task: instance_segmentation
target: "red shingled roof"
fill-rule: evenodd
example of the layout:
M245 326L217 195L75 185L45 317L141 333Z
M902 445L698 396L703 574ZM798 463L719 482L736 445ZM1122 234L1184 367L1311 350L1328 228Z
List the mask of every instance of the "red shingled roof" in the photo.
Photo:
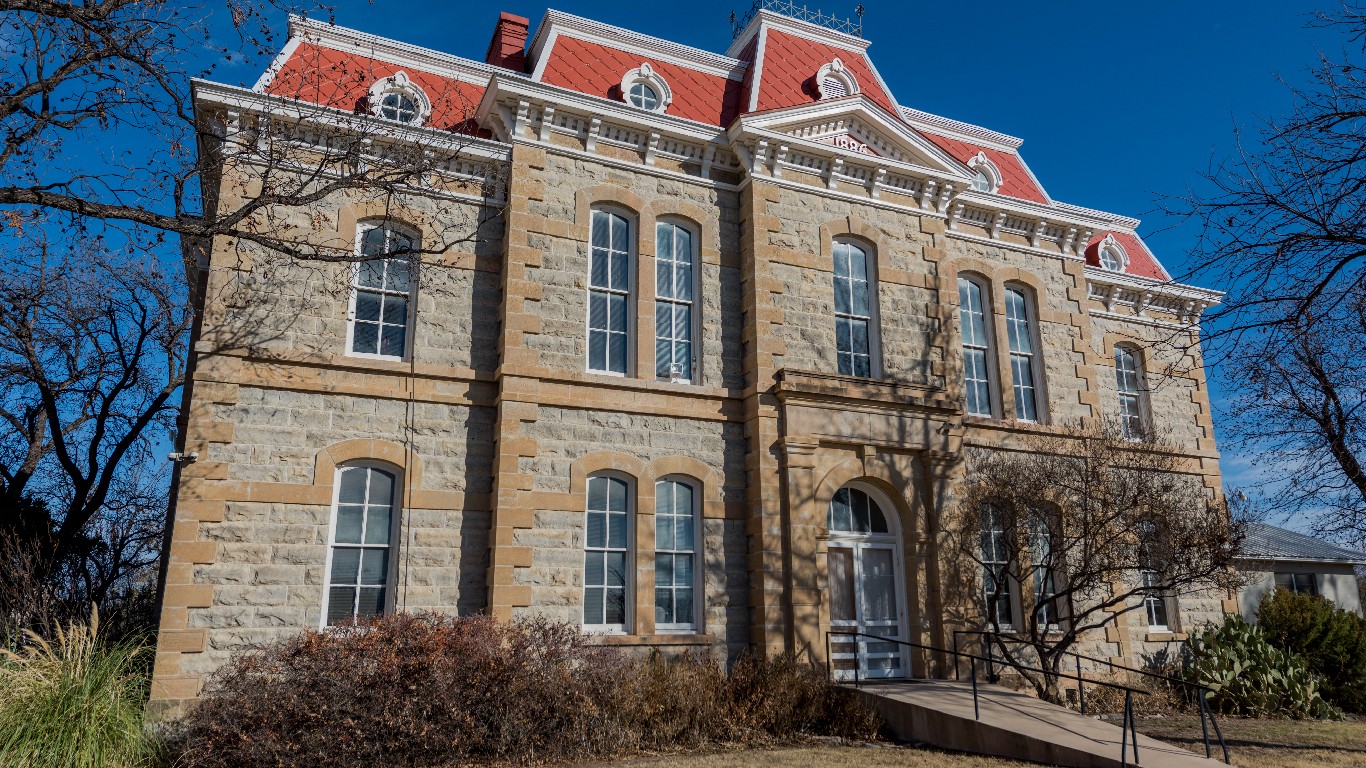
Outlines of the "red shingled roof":
M1002 183L997 192L1001 194L1045 204L1049 201L1035 182L1017 155L1010 153L932 134L925 132L924 136L957 159L965 164L980 152L985 154L1001 173Z
M376 80L404 71L432 102L432 113L427 126L466 132L471 132L473 115L485 90L483 86L455 80L419 70L406 69L390 63L354 54L341 52L304 41L296 49L265 89L266 93L300 100L352 112L362 105Z
M1164 281L1170 280L1169 276L1140 239L1132 233L1114 231L1110 232L1102 232L1093 236L1084 252L1087 265L1100 266L1099 255L1099 244L1108 235L1112 235L1128 256L1129 260L1125 271L1129 274Z
M545 83L621 102L620 86L623 75L647 61L669 85L673 98L666 114L724 127L739 113L743 82L652 59L607 46L570 37L561 33L548 53L541 80Z
M766 34L759 94L755 112L810 103L820 98L812 79L819 68L838 57L855 78L861 93L890 113L897 114L891 99L884 90L862 52L844 49L793 35L774 29L767 29Z

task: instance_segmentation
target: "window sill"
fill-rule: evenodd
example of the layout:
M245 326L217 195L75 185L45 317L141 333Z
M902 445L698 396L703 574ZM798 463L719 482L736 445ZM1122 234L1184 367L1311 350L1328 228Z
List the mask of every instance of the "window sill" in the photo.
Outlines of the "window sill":
M1178 642L1186 640L1188 636L1186 632L1179 632L1167 630L1150 630L1145 634L1145 642Z
M683 633L667 634L649 635L591 635L587 637L587 642L591 645L614 646L700 646L711 645L717 642L717 638L713 635L707 634L687 634Z

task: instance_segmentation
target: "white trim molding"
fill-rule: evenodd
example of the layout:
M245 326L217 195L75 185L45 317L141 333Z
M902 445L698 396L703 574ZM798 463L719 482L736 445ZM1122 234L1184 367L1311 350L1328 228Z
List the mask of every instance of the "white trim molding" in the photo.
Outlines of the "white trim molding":
M648 62L643 62L640 66L625 73L620 84L622 99L625 103L637 106L631 102L630 89L637 84L643 84L653 90L657 98L657 104L653 109L638 107L650 111L664 113L672 101L672 93L668 84Z
M989 185L988 189L976 191L995 193L1003 183L1003 177L996 165L980 150L976 155L965 164L973 173L973 183L976 183L976 175L979 171L986 177Z
M1097 245L1097 257L1099 265L1108 272L1126 272L1130 261L1127 251L1119 241L1114 237L1113 233L1108 233ZM1118 262L1118 268L1109 267L1105 263L1105 255L1107 251L1114 255Z
M370 113L375 116L383 118L382 112L384 96L397 94L410 100L415 108L415 116L410 122L399 119L395 121L416 126L425 125L431 115L432 107L430 100L422 89L414 83L403 70L392 75L378 79L369 89L368 98Z
M852 72L847 69L840 58L836 57L830 62L820 67L814 76L817 89L821 100L856 95L860 92L860 87ZM843 86L843 92L828 92L826 82L831 79L835 80Z

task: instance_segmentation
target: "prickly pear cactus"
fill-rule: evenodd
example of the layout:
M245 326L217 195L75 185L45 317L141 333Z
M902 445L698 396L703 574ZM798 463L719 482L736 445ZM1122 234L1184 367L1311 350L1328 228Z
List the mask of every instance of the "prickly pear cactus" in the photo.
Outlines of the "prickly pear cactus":
M1192 635L1185 643L1193 662L1187 668L1188 679L1209 689L1205 694L1212 708L1222 713L1249 716L1327 719L1338 719L1341 715L1321 697L1317 678L1311 673L1302 657L1279 649L1269 643L1259 628L1236 616L1227 616L1223 624Z

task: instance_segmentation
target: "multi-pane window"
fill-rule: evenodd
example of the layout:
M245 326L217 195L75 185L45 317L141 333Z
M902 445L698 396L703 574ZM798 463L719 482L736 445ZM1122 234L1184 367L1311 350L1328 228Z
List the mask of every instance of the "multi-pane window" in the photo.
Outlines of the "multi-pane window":
M632 105L642 109L654 111L658 109L659 103L658 96L653 88L643 82L636 82L629 87L628 95L629 101Z
M407 95L401 92L390 92L383 96L380 103L380 113L382 117L404 123L414 122L418 116L418 107Z
M1057 603L1056 566L1054 562L1054 521L1043 511L1037 510L1031 513L1030 524L1030 547L1032 558L1032 577L1036 611L1034 616L1039 627L1057 627L1060 623L1060 612Z
M353 305L349 349L352 354L369 355L401 359L406 352L410 310L409 306L415 268L414 258L415 244L411 237L391 228L381 226L365 230L361 239L361 255L367 259L357 264L354 272Z
M330 550L328 586L324 611L327 625L343 624L384 613L388 598L391 546L395 516L396 478L389 472L372 466L345 467L338 474L339 483Z
M975 174L971 184L972 188L977 191L988 192L992 191L992 183L985 171L979 170Z
M1115 351L1115 365L1118 395L1119 413L1123 437L1136 440L1141 439L1146 432L1143 402L1144 395L1142 386L1143 376L1141 364L1136 351L1130 346L1116 346Z
M1277 587L1296 593L1318 595L1315 573L1276 573L1274 578Z
M859 533L871 533L884 534L889 533L888 523L877 503L865 492L856 488L845 487L836 492L831 502L828 512L828 526L831 531Z
M1013 627L1013 621L1007 533L1000 507L986 503L981 510L981 538L983 574L984 603L989 624L1002 628Z
M1039 421L1035 374L1034 336L1027 297L1021 289L1007 286L1005 293L1006 324L1008 335L1016 414L1018 420Z
M655 307L656 335L655 352L657 377L691 381L694 373L693 352L693 318L695 295L694 284L693 236L690 230L673 223L661 222L657 225L656 242L656 300Z
M586 627L624 632L627 619L627 597L629 557L629 485L625 480L608 476L593 476L588 479L585 554L583 623Z
M1123 261L1117 252L1111 248L1101 248L1099 256L1099 260L1104 268L1111 271L1122 271L1123 267Z
M970 415L992 416L991 385L988 363L990 350L984 299L984 290L978 282L960 276L958 283L960 310L960 323L962 335L967 409Z
M655 518L655 616L656 628L662 630L695 630L696 533L697 525L694 489L687 483L675 480L664 480L656 483Z
M1144 589L1143 603L1149 629L1165 630L1169 628L1167 600L1161 588L1161 580L1159 572L1152 570L1140 570L1141 585Z
M589 292L588 343L588 370L623 375L627 372L631 267L630 222L623 215L603 210L594 210L592 214Z
M840 374L864 377L872 376L870 343L871 318L867 252L851 243L835 242L834 247L834 286L838 367Z

